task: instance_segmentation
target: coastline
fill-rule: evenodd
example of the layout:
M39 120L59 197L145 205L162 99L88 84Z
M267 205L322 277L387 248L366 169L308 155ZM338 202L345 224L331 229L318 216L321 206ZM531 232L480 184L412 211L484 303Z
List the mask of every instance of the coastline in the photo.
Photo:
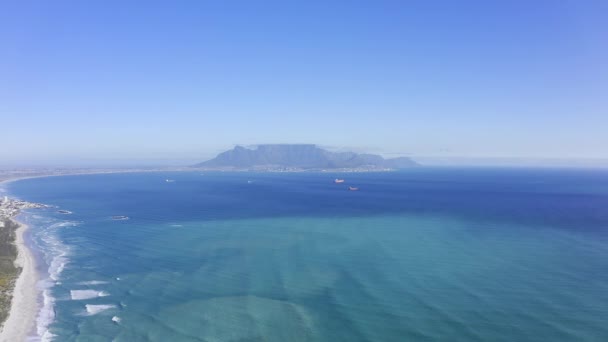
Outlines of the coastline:
M30 337L45 340L48 332L43 336L36 335L36 323L43 306L38 300L42 292L38 287L40 276L37 271L37 262L32 250L26 242L25 235L29 228L27 224L16 219L16 216L4 217L19 226L15 231L15 239L13 243L17 250L17 255L14 261L15 266L22 269L16 279L12 290L10 308L8 316L4 322L0 322L0 342L11 342L26 341ZM5 186L13 182L29 179L62 176L70 176L94 174L126 173L137 172L161 172L167 170L133 170L97 170L89 172L58 173L48 172L18 176L10 175L6 178L0 177L0 190L6 192Z
M9 315L0 332L0 341L3 342L25 341L28 335L34 330L38 307L37 299L38 295L36 286L38 278L36 271L36 267L35 258L26 243L24 234L30 228L25 224L14 219L10 219L20 225L16 232L15 242L18 252L15 264L22 269L14 285Z
M29 226L14 217L8 217L9 220L18 225L18 227L15 231L15 240L13 242L17 249L17 255L14 262L15 266L21 268L21 270L15 281L11 296L12 294L11 304L8 316L4 322L0 323L0 342L7 342L26 341L28 337L35 333L36 320L41 307L38 302L39 292L37 285L39 278L36 268L36 259L25 238L25 234L29 230ZM43 174L20 177L16 177L0 180L0 189L5 189L6 184L26 179L47 177L53 175Z

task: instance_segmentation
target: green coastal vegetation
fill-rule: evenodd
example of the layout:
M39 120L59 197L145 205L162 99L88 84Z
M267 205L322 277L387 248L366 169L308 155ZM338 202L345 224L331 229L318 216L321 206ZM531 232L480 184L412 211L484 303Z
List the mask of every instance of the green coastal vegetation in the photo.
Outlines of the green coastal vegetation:
M15 244L16 231L19 226L12 220L5 218L0 221L0 324L4 323L7 318L10 311L12 296L12 292L17 278L20 272L20 268L17 268L14 263L17 256L17 248Z

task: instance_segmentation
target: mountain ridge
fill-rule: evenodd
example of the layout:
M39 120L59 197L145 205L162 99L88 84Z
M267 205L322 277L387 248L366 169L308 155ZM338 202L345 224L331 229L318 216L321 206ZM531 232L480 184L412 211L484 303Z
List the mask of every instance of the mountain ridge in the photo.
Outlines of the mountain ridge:
M397 169L413 167L418 165L414 160L404 157L386 159L379 155L353 152L331 152L312 144L263 144L254 149L248 148L238 145L232 149L219 154L214 158L191 166L201 168L227 168L244 169L269 167L292 168L305 170L310 169L366 169L370 170L383 169Z

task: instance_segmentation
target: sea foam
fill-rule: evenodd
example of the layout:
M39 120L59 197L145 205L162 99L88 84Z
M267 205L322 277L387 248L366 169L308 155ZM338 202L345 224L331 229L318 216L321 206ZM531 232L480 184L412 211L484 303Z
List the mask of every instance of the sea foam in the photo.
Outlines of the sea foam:
M98 305L87 304L85 307L88 315L95 315L101 312L111 309L116 308L116 306L112 304L106 304Z
M71 299L74 300L81 300L94 298L98 297L102 297L109 296L109 293L103 291L91 290L72 290L70 291Z
M77 283L79 285L83 285L87 286L94 285L99 285L108 284L108 282L106 281L96 280L92 280L94 281L85 281Z
M61 228L78 226L79 222L71 221L55 221L41 220L45 217L34 218L41 227L38 231L33 239L39 250L43 251L43 257L48 266L48 278L40 280L37 285L42 294L42 304L36 319L36 332L40 341L52 341L56 336L48 331L48 326L55 320L55 313L54 308L56 299L52 296L51 288L57 284L61 284L59 278L65 267L69 261L69 249L57 236L56 230Z
M36 329L38 336L40 336L41 341L52 341L54 336L48 329L48 327L53 321L55 317L55 313L53 309L55 301L54 297L51 296L50 291L50 286L42 291L43 300L42 307L40 311L36 320L37 325Z

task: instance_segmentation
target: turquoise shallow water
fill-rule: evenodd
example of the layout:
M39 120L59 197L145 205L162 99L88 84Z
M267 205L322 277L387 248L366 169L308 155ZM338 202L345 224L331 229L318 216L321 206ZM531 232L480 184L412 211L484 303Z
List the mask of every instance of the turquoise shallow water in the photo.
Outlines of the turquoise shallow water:
M19 198L51 204L74 213L66 216L53 210L31 211L21 217L32 226L30 240L42 262L44 296L36 334L58 341L551 341L608 341L608 173L604 171L465 169L417 169L406 172L358 174L150 173L54 177L13 182L7 190ZM347 179L347 185L332 184L336 176ZM127 215L130 220L112 221L112 215ZM361 187L359 192L346 191L348 184Z

